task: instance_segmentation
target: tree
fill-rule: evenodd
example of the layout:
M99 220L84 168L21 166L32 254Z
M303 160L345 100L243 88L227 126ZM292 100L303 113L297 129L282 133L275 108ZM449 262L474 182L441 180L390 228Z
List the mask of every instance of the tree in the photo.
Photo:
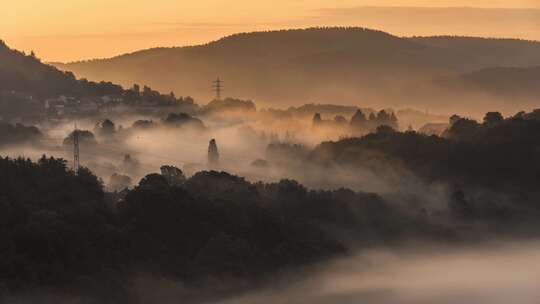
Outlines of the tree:
M109 178L108 189L109 189L113 191L121 191L125 189L130 187L132 184L132 180L129 176L115 173Z
M384 125L382 125L378 126L376 130L377 134L391 134L396 132L391 126L382 124Z
M340 115L336 115L338 116L335 116L334 121L336 124L341 125L345 125L347 124L347 120L344 116Z
M513 119L524 120L526 117L526 112L524 111L520 111L514 115L513 118Z
M145 189L161 190L169 188L169 184L166 179L165 176L158 174L148 174L140 181L138 187Z
M109 119L105 119L102 123L98 125L97 130L94 130L100 135L105 137L109 137L113 136L116 131L116 127L114 123Z
M160 169L162 177L163 175L170 186L179 186L183 184L186 180L186 178L182 171L176 167L172 166L162 166Z
M171 126L178 127L190 126L199 129L203 129L205 128L204 124L200 119L193 117L190 115L186 113L170 113L163 121L163 123Z
M132 176L136 176L138 175L141 168L141 166L140 162L129 154L125 154L123 159L122 166L123 171L127 173Z
M157 125L151 120L138 120L133 123L132 128L139 129L150 129L155 127Z
M79 143L85 145L96 145L97 141L93 133L87 130L76 130L74 131L73 131L64 139L63 144L65 146L72 146L74 143L74 137L76 133L78 135Z
M215 139L211 139L209 143L208 152L208 166L211 168L215 168L219 166L219 154L217 144Z
M367 128L367 120L365 115L359 108L352 117L350 123L351 127L357 129L363 129Z
M393 111L390 115L389 126L390 126L396 130L400 129L399 128L399 124L398 119L394 112Z
M459 115L455 114L453 115L449 118L449 122L450 126L451 126L455 123L461 119L461 117Z
M448 131L448 136L453 139L466 140L473 139L477 133L480 129L480 126L477 121L465 118L461 118L451 125L450 129Z
M43 134L37 127L31 126L26 126L18 123L13 126L13 125L6 123L0 122L0 146L11 144L15 144L25 142L32 142L37 141L43 138Z
M314 114L312 121L313 126L320 126L322 123L322 118L320 113L315 113L317 114Z
M485 125L490 127L493 126L497 125L503 122L505 120L500 112L487 112L484 117L483 121Z
M532 112L527 114L526 117L528 119L536 120L540 120L540 109L534 109Z
M134 84L132 89L138 97L139 95L140 97L140 86L138 84Z
M380 110L377 115L377 119L380 125L381 124L385 124L389 122L391 118L389 114L384 110Z

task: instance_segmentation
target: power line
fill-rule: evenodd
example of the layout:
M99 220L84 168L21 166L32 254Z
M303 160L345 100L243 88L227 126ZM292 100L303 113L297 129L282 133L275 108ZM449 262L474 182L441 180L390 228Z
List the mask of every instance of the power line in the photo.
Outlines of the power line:
M169 164L173 165L201 164L200 163L151 153L146 151L140 151L111 146L110 144L101 144L84 150L83 152L85 159L97 161L91 165L105 169L108 168L99 162L105 159L109 159L111 158L99 152L106 152L123 155L134 155L138 158L143 158L137 160L138 165L148 170L156 170L160 165L147 158L170 162ZM73 139L73 170L77 174L81 166L80 163L81 149L80 142L80 133L75 122L74 124ZM63 139L53 137L45 139L45 141L60 141Z

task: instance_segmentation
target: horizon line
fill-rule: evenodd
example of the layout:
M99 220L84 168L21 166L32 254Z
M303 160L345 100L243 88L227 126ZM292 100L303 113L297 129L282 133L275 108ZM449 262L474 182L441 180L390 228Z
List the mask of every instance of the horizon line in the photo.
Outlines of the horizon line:
M206 46L237 35L248 34L266 33L290 31L295 31L319 29L363 29L381 32L403 39L422 38L449 37L447 38L472 38L481 39L504 40L515 40L536 43L540 43L540 40L511 37L507 37L464 35L443 34L429 35L405 35L401 36L392 34L391 32L378 29L359 26L325 26L295 27L269 30L241 31L226 35L221 36L218 38L201 43L170 46L156 46L134 50L107 57L98 57L68 61L44 61L44 63L51 65L67 65L90 62L95 61L110 60L143 52L160 49L177 49Z

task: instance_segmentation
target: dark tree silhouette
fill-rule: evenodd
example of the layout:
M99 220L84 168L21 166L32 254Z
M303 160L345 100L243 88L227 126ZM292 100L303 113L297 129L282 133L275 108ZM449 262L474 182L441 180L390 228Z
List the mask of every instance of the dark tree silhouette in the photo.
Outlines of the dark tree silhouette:
M357 110L356 112L351 119L351 121L350 123L352 128L361 130L365 130L368 128L367 119L365 115L361 110Z
M320 113L315 113L317 114L314 114L312 121L313 126L320 126L322 123L322 118Z
M503 122L504 120L504 118L500 112L488 112L484 117L484 124L488 126L495 126Z
M77 130L73 131L64 139L63 144L65 146L73 146L74 142L74 138L75 132L77 132L80 144L91 145L96 145L97 141L93 133L87 130Z
M208 152L208 164L209 168L217 168L219 165L219 160L220 156L218 150L217 144L215 139L211 139L209 143Z

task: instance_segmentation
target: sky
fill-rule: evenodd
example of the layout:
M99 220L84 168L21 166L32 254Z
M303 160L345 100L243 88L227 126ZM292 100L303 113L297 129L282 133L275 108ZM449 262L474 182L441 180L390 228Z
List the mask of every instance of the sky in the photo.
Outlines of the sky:
M42 60L63 62L87 59L109 57L150 47L191 45L203 43L238 32L319 26L361 26L379 29L401 36L446 34L501 37L512 37L525 39L540 40L540 0L336 0L282 0L264 1L242 0L199 0L195 1L179 0L28 0L22 1L2 0L0 15L0 38L6 41L11 47L28 52L33 50Z

